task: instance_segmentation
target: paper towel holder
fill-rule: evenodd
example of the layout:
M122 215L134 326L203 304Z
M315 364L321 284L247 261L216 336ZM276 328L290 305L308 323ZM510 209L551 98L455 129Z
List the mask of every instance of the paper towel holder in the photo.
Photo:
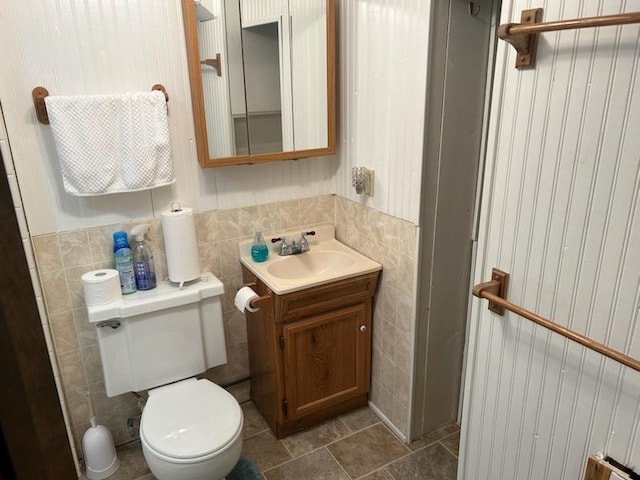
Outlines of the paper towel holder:
M259 296L261 297L256 298L250 302L250 306L255 309L258 309L265 306L269 303L271 299L271 295ZM253 289L257 286L255 282L251 282L244 285L238 289L248 287Z

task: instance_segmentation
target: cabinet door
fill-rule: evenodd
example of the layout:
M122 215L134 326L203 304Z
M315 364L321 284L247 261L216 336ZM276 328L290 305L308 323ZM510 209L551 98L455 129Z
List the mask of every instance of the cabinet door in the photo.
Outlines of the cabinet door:
M369 391L371 338L370 319L370 310L366 302L357 305L283 325L285 387L287 406L287 419L293 420L365 393Z

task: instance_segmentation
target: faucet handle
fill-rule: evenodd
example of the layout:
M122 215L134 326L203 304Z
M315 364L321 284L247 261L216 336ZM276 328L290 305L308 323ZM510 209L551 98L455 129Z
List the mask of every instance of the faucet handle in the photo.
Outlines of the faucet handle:
M279 253L277 253L281 256L290 255L293 253L292 248L292 246L288 244L285 237L279 237L275 238L272 238L271 241L273 243L281 242L280 246L279 247Z
M310 250L310 248L308 242L306 238L307 235L311 235L311 236L315 235L315 231L310 231L308 232L302 232L300 238L300 243L299 241L300 247L300 252L306 252Z

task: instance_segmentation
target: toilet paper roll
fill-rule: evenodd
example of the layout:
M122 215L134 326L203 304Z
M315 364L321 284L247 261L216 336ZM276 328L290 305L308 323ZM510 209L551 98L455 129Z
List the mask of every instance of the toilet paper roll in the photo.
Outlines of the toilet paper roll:
M178 283L194 280L200 276L200 270L195 227L194 223L193 210L189 208L181 208L162 212L162 222L163 234L167 264L168 276L170 281Z
M81 279L83 286L85 302L87 306L94 306L108 304L120 300L122 296L118 271L113 269L101 269L88 272L82 275Z
M251 307L251 301L260 297L251 287L246 286L239 289L235 296L234 303L236 307L243 313L245 309L250 312L255 312L259 309Z

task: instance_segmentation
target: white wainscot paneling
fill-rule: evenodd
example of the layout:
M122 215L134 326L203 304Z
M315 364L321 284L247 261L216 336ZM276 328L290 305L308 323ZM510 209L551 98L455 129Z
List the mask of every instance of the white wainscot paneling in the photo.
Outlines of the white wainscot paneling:
M341 162L338 174L338 193L353 200L360 200L377 209L418 224L419 210L426 84L429 13L429 2L422 0L397 1L393 0L357 0L340 2L337 15L339 27L339 96L340 100L339 121L340 126L339 145ZM375 169L375 196L371 198L357 196L351 184L351 167L362 165Z

